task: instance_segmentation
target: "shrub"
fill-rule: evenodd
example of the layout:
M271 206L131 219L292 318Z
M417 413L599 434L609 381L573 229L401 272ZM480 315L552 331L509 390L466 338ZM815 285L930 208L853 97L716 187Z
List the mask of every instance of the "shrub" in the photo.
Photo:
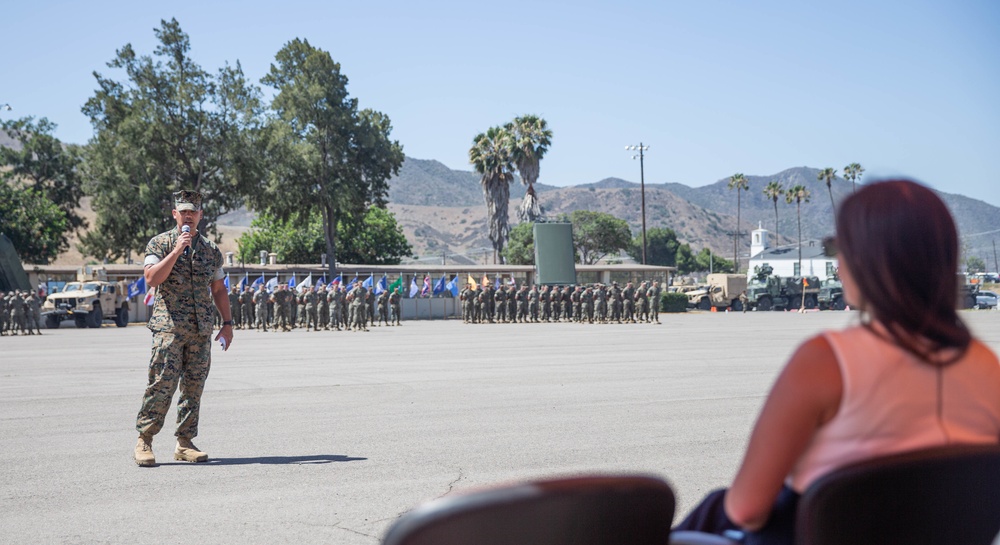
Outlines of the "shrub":
M686 295L682 293L670 292L665 292L661 294L661 311L667 313L671 313L686 312L688 300Z

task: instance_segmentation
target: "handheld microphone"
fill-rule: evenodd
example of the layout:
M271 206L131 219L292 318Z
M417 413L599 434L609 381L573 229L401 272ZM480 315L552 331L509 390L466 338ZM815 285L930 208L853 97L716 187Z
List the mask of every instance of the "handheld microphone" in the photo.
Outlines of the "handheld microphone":
M190 253L190 246L186 247L185 246L183 253L184 257L188 257ZM190 228L188 225L184 225L181 229L182 233L188 233L190 232Z

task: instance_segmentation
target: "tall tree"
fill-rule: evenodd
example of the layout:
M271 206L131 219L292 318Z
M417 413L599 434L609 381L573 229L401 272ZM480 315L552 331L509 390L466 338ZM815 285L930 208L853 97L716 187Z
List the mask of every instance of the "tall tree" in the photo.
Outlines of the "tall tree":
M832 168L824 168L818 175L818 181L824 181L827 187L831 202L831 206L834 213L834 217L836 217L836 209L834 200L832 194L832 182L836 177L836 170Z
M738 250L738 243L740 235L741 225L740 226L741 198L740 200L741 191L749 191L749 182L742 173L736 173L730 177L728 184L730 190L736 189L738 197L737 220L736 232L734 234L734 258L733 262L737 270L739 265Z
M810 193L805 186L798 184L786 191L786 204L796 203L798 234L798 262L800 274L802 270L802 240L801 217L801 204L810 202Z
M677 252L682 245L678 239L676 232L672 229L656 227L648 230L646 240L647 246L646 250L647 264L659 266L678 266ZM641 262L643 248L641 235L633 238L626 252L637 262Z
M279 261L285 263L319 263L326 246L322 217L319 211L313 210L305 226L299 226L290 221L282 221L267 213L260 214L251 224L252 229L238 239L240 260L244 262L255 262L260 251L275 252ZM384 264L399 264L402 258L412 255L412 248L406 238L392 213L382 208L371 207L360 221L346 224L342 221L338 226L338 230L343 236L339 249L341 261L347 263Z
M510 185L514 178L513 172L511 134L502 127L492 127L474 138L473 145L469 151L470 162L480 176L488 216L489 236L494 249L494 264L499 259L503 263L503 249L510 232L508 211L510 196Z
M610 214L586 210L575 210L567 217L573 227L573 239L576 252L582 263L588 265L596 263L608 255L617 253L629 247L632 240L632 235L627 222Z
M81 161L80 148L75 145L65 145L52 134L58 126L43 117L36 123L32 117L5 121L0 126L9 136L20 144L20 149L13 147L0 147L0 168L0 179L15 187L34 189L58 207L66 218L69 229L75 230L86 227L86 221L77 212L83 192L83 186L78 171ZM67 245L64 234L62 245Z
M513 265L534 265L534 248L533 231L534 223L524 222L517 225L511 229L508 243L503 251L504 262Z
M327 51L311 46L307 40L296 39L287 43L277 53L268 73L261 81L277 91L271 105L275 115L269 126L270 134L268 153L269 176L262 190L249 198L254 210L267 212L282 221L289 221L298 226L305 226L314 210L321 215L328 262L334 263L341 258L338 252L338 225L354 223L365 217L370 206L385 208L389 178L398 173L404 157L399 141L390 140L391 122L385 114L370 109L358 110L357 99L349 96L347 89L348 79Z
M774 237L776 247L778 243L778 199L784 196L785 191L782 184L778 180L773 180L767 184L763 191L764 195L769 199L773 201L775 216L775 235Z
M49 264L68 246L65 236L69 221L63 211L40 191L30 188L15 188L0 180L0 233L10 238L21 260L26 263L37 264Z
M524 222L533 222L538 220L543 212L540 207L534 187L539 175L539 163L551 144L552 132L548 127L545 120L533 115L526 115L513 119L515 120L504 128L511 136L508 142L512 147L511 156L523 183L527 186L526 193L518 210L518 216Z
M84 165L85 191L93 197L93 207L97 214L95 228L82 237L82 250L95 257L116 259L131 251L141 252L152 235L171 227L172 192L183 188L203 193L204 220L199 230L215 234L216 217L243 204L243 196L255 190L262 176L262 164L255 143L261 138L260 121L262 112L259 90L246 82L239 63L219 69L215 75L204 70L189 56L190 42L177 20L163 21L154 32L159 43L152 56L138 55L129 43L119 50L107 67L125 73L121 81L94 72L98 88L82 109L91 120L95 133L88 146Z
M856 181L859 180L864 170L860 164L855 162L844 167L844 178L852 181L852 191L856 193Z
M708 247L702 249L699 253L694 256L695 271L710 271L718 273L732 273L736 272L734 263L721 257L712 253Z

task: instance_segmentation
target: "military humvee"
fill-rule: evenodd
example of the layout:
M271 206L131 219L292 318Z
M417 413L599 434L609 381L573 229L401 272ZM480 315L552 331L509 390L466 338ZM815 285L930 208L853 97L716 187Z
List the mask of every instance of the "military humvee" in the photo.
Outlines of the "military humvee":
M129 307L127 299L127 284L123 282L112 283L107 281L106 272L103 268L93 270L88 274L81 270L77 274L78 281L67 283L61 291L48 295L42 307L42 311L47 327L51 329L58 328L63 320L73 319L77 328L99 328L104 320L112 320L119 327L127 326L129 318Z
M713 307L724 309L729 308L735 311L743 311L743 306L739 299L740 293L747 288L747 277L742 274L729 274L716 273L707 275L706 286L700 289L687 292L689 308L696 308L702 310L709 310Z

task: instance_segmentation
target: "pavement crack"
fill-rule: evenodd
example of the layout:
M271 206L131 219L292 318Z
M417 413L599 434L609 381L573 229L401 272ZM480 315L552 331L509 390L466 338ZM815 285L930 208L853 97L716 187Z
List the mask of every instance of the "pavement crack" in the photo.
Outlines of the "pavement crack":
M456 484L460 482L464 477L464 472L462 468L458 468L458 476L452 481L447 485L446 491L440 496L446 496L452 492Z

